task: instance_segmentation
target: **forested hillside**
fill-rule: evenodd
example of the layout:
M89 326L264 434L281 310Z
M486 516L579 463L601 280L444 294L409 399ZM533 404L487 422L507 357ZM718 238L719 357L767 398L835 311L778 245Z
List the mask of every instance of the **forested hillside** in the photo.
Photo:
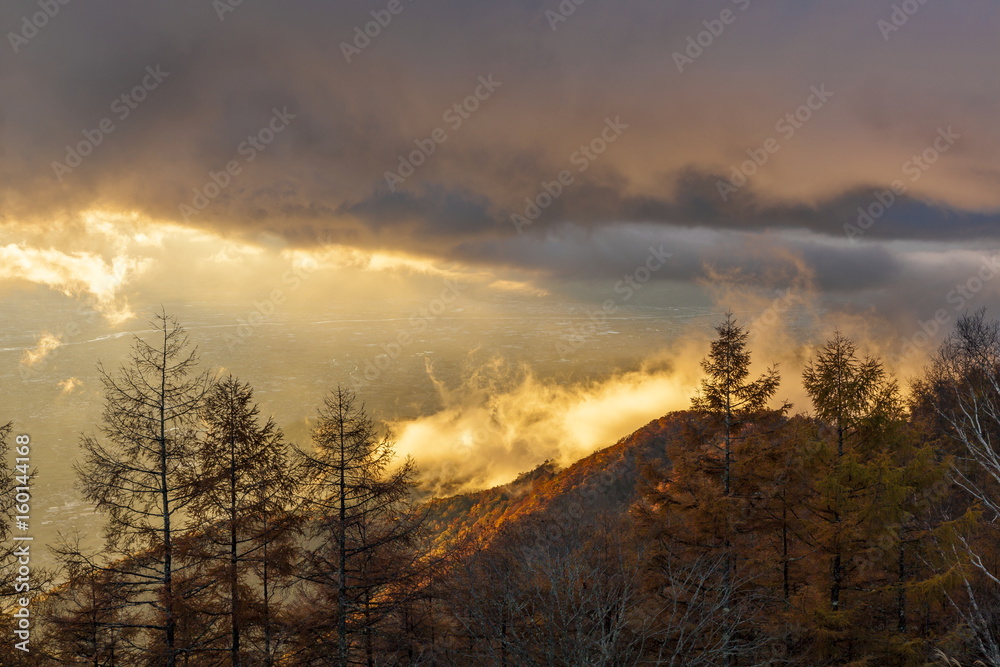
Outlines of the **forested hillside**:
M486 539L507 523L531 519L556 521L558 517L566 515L593 521L600 514L623 515L636 497L641 468L648 463L664 463L665 444L668 438L676 436L680 427L679 417L668 415L652 422L609 447L595 453L560 471L548 461L532 471L524 473L511 483L491 489L430 501L427 505L427 528L439 543L459 539L472 533L482 535Z
M748 333L731 316L718 326L691 409L663 416L616 443L560 471L550 461L498 488L418 503L419 472L410 460L396 457L391 439L349 390L337 386L321 399L309 445L293 445L255 403L253 388L236 378L208 376L178 323L161 314L155 336L134 340L132 360L116 371L104 371L105 412L80 442L79 489L107 521L103 548L87 551L69 537L56 549L61 569L31 595L32 651L3 650L2 665L500 665L852 666L1000 665L1000 553L996 519L1000 514L1000 325L979 314L964 318L921 377L907 388L850 339L836 331L805 366L801 379L812 404L799 410L772 403L782 378L777 367L752 377ZM16 560L9 548L5 553L4 623L13 631ZM3 455L17 426L0 426Z

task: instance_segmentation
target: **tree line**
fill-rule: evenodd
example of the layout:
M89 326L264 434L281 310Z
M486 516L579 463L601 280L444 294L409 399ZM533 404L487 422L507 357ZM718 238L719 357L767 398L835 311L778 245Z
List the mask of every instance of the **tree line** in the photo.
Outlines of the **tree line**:
M36 615L31 654L15 651L8 640L0 650L3 665L464 665L654 665L746 667L760 665L1000 665L1000 345L1000 325L981 312L963 317L920 376L904 389L879 358L862 354L853 340L836 331L805 366L801 379L811 403L806 413L773 403L782 379L776 366L752 378L748 331L728 314L702 363L704 378L689 410L669 416L672 433L661 442L667 462L646 464L628 513L557 514L487 526L442 544L428 529L427 506L415 501L419 475L411 460L396 457L392 441L352 392L339 386L323 397L307 448L290 444L275 421L261 414L250 385L233 376L215 378L203 371L182 326L164 313L155 318L155 337L135 339L129 359L115 372L99 367L105 405L96 433L81 437L78 488L106 521L100 548L69 534L54 547L60 567L33 602ZM10 626L10 560L4 552L3 626ZM0 506L9 515L13 484L3 477ZM7 459L9 425L0 427L0 451Z

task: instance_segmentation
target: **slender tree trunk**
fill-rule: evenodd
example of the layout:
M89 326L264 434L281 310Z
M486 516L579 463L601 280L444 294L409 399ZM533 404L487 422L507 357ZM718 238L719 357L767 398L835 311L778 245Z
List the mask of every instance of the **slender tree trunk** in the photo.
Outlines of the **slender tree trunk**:
M725 456L724 471L724 494L727 498L731 492L731 467L732 463L731 442L732 415L731 400L727 394L727 400L725 420L725 448L724 452Z
M365 643L366 663L368 667L374 667L374 655L372 639L371 617L370 608L370 601L367 591L365 597Z
M229 570L231 605L231 659L232 667L240 667L240 606L238 580L238 552L237 529L237 499L236 442L231 438L230 443L230 473L229 477L230 513L230 566ZM231 420L235 420L234 414Z
M840 553L836 553L833 558L832 567L831 602L831 609L835 612L840 611L840 596L843 577L842 564Z
M783 608L786 614L790 611L790 571L789 542L787 512L788 507L787 502L787 496L783 491L782 496L782 561L783 595ZM786 625L783 631L786 657L790 658L793 653L792 635Z
M342 400L337 400L340 406L339 425L339 508L338 539L339 555L338 580L338 634L340 667L348 667L347 603L346 568L347 553L346 536L346 451L345 441L343 405Z
M898 560L898 579L897 602L897 613L898 623L897 628L900 633L905 633L907 629L906 614L906 604L905 581L906 576L905 559L905 546L901 538L899 547Z
M789 556L789 543L787 517L787 499L783 498L782 513L782 550L783 602L784 610L787 612L790 606L790 579Z
M163 516L163 536L164 558L163 591L164 598L166 667L174 667L176 663L175 638L176 621L174 615L174 609L172 573L172 546L170 500L167 474L168 470L168 462L165 403L166 399L167 353L168 344L166 327L165 327L162 358L161 381L159 409L159 439L161 499Z
M831 568L832 577L831 594L831 609L835 612L840 611L840 597L843 579L843 569L842 558L839 545L833 558ZM838 456L837 460L838 470L844 454L844 448L845 430L842 417L838 417L837 427ZM836 534L839 540L840 529L839 527L840 521L839 512L834 514L834 523L836 527Z
M263 612L264 634L265 666L272 667L273 663L271 649L271 618L270 605L269 564L268 548L269 542L269 536L266 511L265 513L263 526L265 539L263 546L262 559Z
M506 616L502 616L501 623L501 667L507 667L507 629Z
M731 434L732 424L732 404L730 395L727 391L726 399L725 432L724 496L728 499L731 494L732 438ZM725 555L723 579L723 592L728 606L733 604L732 577L733 564L731 557L731 507L727 506L726 514L725 541ZM733 663L731 651L732 636L728 619L725 619L725 623L723 651L725 667L731 667Z

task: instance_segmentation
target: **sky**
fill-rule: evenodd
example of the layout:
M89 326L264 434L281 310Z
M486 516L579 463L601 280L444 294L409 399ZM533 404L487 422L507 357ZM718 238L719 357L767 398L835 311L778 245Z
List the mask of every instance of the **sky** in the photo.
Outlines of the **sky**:
M430 332L460 298L482 306L481 339L496 338L499 317L537 317L567 308L605 327L613 315L636 309L708 308L693 330L674 332L671 350L590 341L584 351L566 341L553 359L630 358L593 367L582 376L552 372L528 353L515 360L528 368L499 393L513 401L536 382L566 399L561 419L611 386L636 388L665 372L678 408L711 324L729 308L755 326L758 357L800 363L821 337L840 327L912 374L962 312L996 304L1000 270L1000 140L999 5L993 1L719 0L715 2L571 0L378 0L374 2L187 0L151 4L123 0L10 0L0 13L0 288L10 332L3 362L14 375L79 339L79 315L104 335L139 330L160 305L181 313L192 304L230 304L231 337L268 321L275 312L328 312L345 321L363 311L430 322ZM434 401L397 400L379 416L412 421L399 428L404 451L424 451L406 439L421 429L460 422L455 391L478 377L477 370L454 371L445 384L392 329L378 339L383 346L397 342ZM47 380L64 396L94 383L63 371ZM615 429L623 432L660 409L651 407ZM589 436L572 455L597 446ZM532 459L517 457L503 476ZM554 437L574 439L564 426Z

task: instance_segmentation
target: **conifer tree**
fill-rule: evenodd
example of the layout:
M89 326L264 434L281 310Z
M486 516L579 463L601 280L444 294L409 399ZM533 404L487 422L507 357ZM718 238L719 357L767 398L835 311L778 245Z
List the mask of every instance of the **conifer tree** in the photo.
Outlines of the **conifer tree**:
M818 432L818 446L813 463L816 494L811 508L816 520L813 535L819 549L829 560L830 576L826 610L819 610L818 635L825 638L818 648L840 663L862 658L883 664L922 665L924 637L910 626L909 597L917 590L926 604L933 600L932 588L940 590L940 584L927 585L936 575L929 567L935 547L953 531L936 517L935 507L947 490L950 459L939 455L908 422L897 383L877 357L860 357L853 341L837 332L806 367L802 379L823 429Z
M218 565L225 590L219 594L228 626L230 663L233 667L246 664L273 665L277 580L290 569L287 559L291 549L293 521L288 513L296 480L290 471L284 436L272 419L262 421L250 386L230 376L213 385L206 398L202 411L205 434L198 453L203 489L192 507L205 521L198 552ZM254 629L259 646L248 646L246 633Z
M103 571L115 574L121 597L149 611L135 622L137 627L150 634L147 653L168 667L174 667L182 651L192 648L178 643L178 609L198 586L184 573L188 566L179 553L178 537L193 525L189 511L201 488L195 463L197 447L197 419L208 384L207 375L196 373L197 358L182 327L172 317L160 312L152 323L155 332L150 341L135 337L129 362L115 375L100 368L105 400L100 436L84 436L80 442L85 456L76 468L81 492L106 518L104 563L89 563Z
M702 381L699 393L692 400L693 409L707 414L722 425L722 511L725 515L723 533L726 552L731 548L733 508L729 500L733 493L734 443L742 428L751 418L764 410L780 384L780 376L773 366L757 379L749 381L751 356L746 346L750 333L737 324L732 312L728 312L725 321L715 328L718 336L711 344L709 354L701 363L706 376ZM723 586L727 597L732 597L731 584L733 563L731 553L725 562ZM728 667L732 662L727 653L725 663Z
M409 458L396 465L392 442L381 434L352 391L339 387L326 396L313 432L314 452L301 454L302 491L308 522L306 534L309 539L300 576L312 586L312 606L300 623L302 638L297 664L329 664L330 660L341 667L360 661L374 665L375 628L408 595L417 560L413 548L421 522L409 504L416 469Z
M88 664L96 667L120 665L141 661L142 657L135 649L136 639L142 622L133 616L130 601L121 597L123 587L118 573L96 567L87 558L83 558L78 535L72 543L64 541L55 547L56 556L62 563L63 583L49 592L44 601L44 616L47 622L44 643L48 655L63 664Z
M735 322L733 314L729 311L724 322L715 328L718 336L711 344L709 354L701 363L706 376L702 381L699 393L693 398L692 409L714 415L723 424L723 482L724 494L728 496L732 489L732 450L734 437L751 416L761 412L775 393L780 382L780 377L776 368L772 367L756 380L749 381L751 356L746 344L750 334Z
M868 450L878 445L879 432L891 420L900 418L902 408L896 382L890 378L879 360L871 357L859 358L854 342L837 331L805 368L803 375L803 384L812 401L817 417L833 429L836 449L832 457L827 457L828 473L821 481L824 500L818 511L828 524L830 534L827 542L831 559L830 610L837 613L842 607L842 591L846 574L845 554L850 538L845 532L850 524L844 512L863 512L858 503L871 503L878 480L871 476L872 468L865 463L870 459Z

